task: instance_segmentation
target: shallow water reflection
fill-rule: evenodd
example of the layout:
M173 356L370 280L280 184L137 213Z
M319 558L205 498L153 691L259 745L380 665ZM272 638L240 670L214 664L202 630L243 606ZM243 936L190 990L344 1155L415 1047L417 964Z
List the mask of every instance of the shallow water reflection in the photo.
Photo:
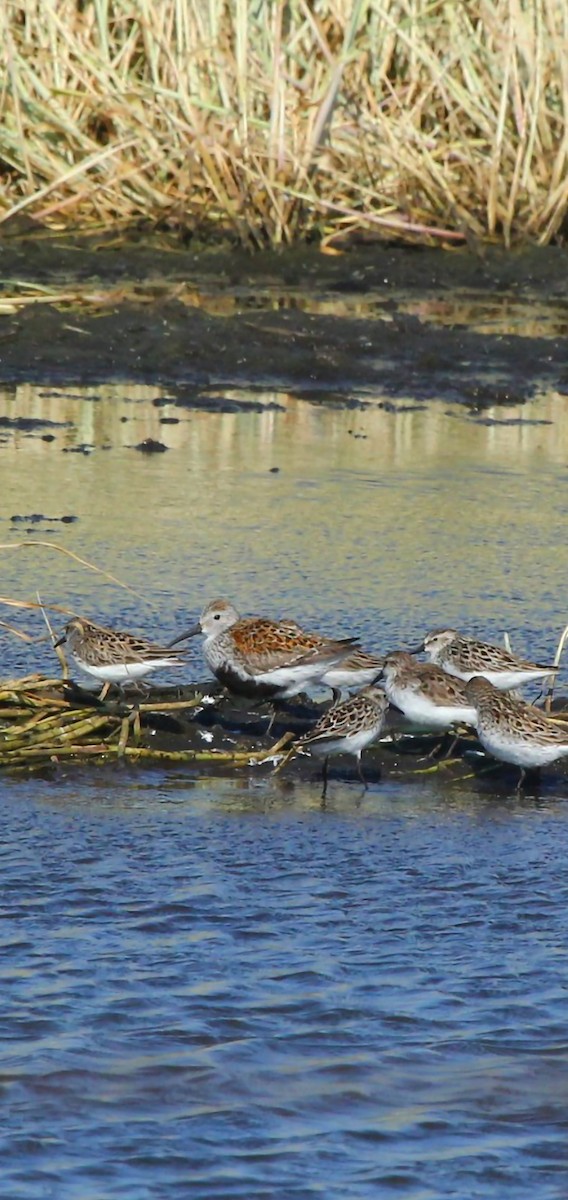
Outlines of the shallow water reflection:
M45 600L112 623L171 637L208 599L228 593L242 610L287 614L337 633L359 632L368 648L381 651L416 642L427 628L449 623L500 640L508 629L515 648L547 662L565 622L567 427L564 397L551 394L526 405L467 415L434 403L407 411L384 410L381 397L368 397L358 409L307 403L279 393L225 392L222 399L229 411L204 411L191 396L126 385L72 392L24 387L4 394L5 411L36 422L61 422L25 430L9 426L0 431L3 489L0 541L53 540L120 578L140 595L132 596L50 550L2 551L3 595L27 600L39 590ZM5 643L5 669L46 665L50 658L35 658L12 638ZM11 610L10 617L30 631L42 632L42 622ZM150 438L168 449L150 454L138 450ZM202 659L195 645L194 676Z
M124 302L142 307L154 306L173 300L189 308L197 308L210 315L227 317L239 314L293 310L317 315L387 321L396 313L416 316L427 326L455 326L490 334L515 334L522 337L553 338L566 336L568 329L568 310L564 296L557 294L543 302L542 295L519 294L519 285L505 288L501 285L494 296L486 286L471 288L454 286L443 293L437 286L430 291L395 287L393 296L392 282L386 277L381 286L365 284L363 271L362 276L355 272L351 286L344 280L324 284L312 279L308 288L304 278L296 285L255 280L242 283L233 279L229 288L225 275L189 282L181 278L172 283L172 278L111 282L98 278L96 284L81 283L73 288L68 282L52 288L14 280L4 286L0 302L0 315L19 313L30 305L49 304L69 313L75 321L87 312L101 313Z

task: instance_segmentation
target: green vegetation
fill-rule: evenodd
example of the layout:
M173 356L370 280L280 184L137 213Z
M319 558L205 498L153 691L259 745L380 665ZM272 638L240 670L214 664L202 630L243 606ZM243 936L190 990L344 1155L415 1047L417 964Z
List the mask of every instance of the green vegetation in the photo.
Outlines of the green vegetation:
M279 244L310 236L333 242L357 231L415 240L527 240L546 243L560 230L567 209L568 5L562 0L198 0L6 0L0 8L0 222L25 211L36 223L54 228L125 228L136 222L211 236L229 233L248 246Z

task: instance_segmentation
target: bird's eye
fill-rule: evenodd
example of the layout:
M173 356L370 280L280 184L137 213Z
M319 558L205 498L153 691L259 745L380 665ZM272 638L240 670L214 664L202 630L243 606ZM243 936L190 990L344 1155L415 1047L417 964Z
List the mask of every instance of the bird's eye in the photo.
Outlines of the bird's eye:
M220 618L220 614L218 613L213 615L215 620L219 620Z

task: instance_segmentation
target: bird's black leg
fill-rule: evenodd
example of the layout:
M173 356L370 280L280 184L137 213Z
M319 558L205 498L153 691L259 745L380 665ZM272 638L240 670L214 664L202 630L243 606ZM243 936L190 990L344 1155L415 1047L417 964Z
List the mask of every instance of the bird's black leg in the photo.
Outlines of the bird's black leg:
M269 722L266 731L267 735L271 733L274 723L277 717L280 706L276 700L268 701L270 716Z
M440 741L436 742L433 748L426 755L422 756L421 761L425 761L427 762L432 760L440 755L447 745L448 741L448 734L446 730L442 736ZM443 754L445 758L447 752Z
M268 736L271 732L276 716L276 710L275 706L271 704L269 710L269 722L266 729L266 733Z
M326 756L323 761L322 774L322 800L325 800L327 790L328 778L328 756Z
M519 792L529 787L533 786L535 790L538 790L541 778L541 770L540 766L535 768L521 768L520 776L517 784L516 791Z
M368 790L368 786L362 770L362 766L361 753L357 757L357 767L358 775L363 785L365 791Z

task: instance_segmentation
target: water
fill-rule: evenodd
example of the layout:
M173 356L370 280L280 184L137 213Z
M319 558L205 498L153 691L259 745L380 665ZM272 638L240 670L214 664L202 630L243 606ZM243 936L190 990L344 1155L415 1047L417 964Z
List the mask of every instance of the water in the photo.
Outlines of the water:
M247 1197L325 1197L552 1196L565 1196L568 1070L565 1024L568 887L564 868L568 831L565 806L558 800L491 805L464 791L453 801L426 785L410 796L387 786L373 790L358 807L336 787L327 811L321 812L310 788L283 793L272 784L195 783L174 773L147 779L65 781L48 789L21 783L3 791L3 1062L2 1195L31 1198L184 1196Z
M471 780L449 787L427 775L405 784L387 778L362 797L358 784L335 777L323 810L318 786L259 773L212 780L187 771L75 770L69 765L52 781L0 778L2 922L0 1195L11 1200L151 1200L162 1198L326 1200L565 1197L567 1180L568 813L565 781L551 771L539 796L520 799ZM547 394L526 408L489 411L483 419L513 418L522 424L487 424L440 404L392 414L370 395L360 410L324 409L281 394L237 396L245 411L209 413L181 407L164 392L127 387L61 394L28 388L2 396L2 411L70 424L2 434L2 543L48 541L81 555L134 588L136 596L47 546L0 550L3 598L44 601L166 638L185 626L206 600L227 592L245 611L286 612L334 633L360 632L366 647L379 650L416 641L425 628L447 622L499 639L508 629L515 648L540 657L553 654L565 617L566 433L562 397ZM2 674L54 668L47 643L29 644L4 631ZM37 612L2 606L1 617L19 631L37 636L44 626ZM150 436L168 444L168 452L147 456L131 448ZM197 645L189 673L203 673Z
M304 402L282 393L223 393L224 399L242 404L241 411L209 413L192 407L192 396L181 395L181 404L156 388L125 385L63 392L26 386L0 395L3 411L67 424L40 427L35 433L0 430L3 495L0 541L53 541L118 577L139 594L132 595L48 549L2 552L2 594L21 599L42 598L100 620L166 636L186 627L209 599L228 594L241 610L293 615L331 633L359 633L369 649L386 650L417 642L428 627L452 624L500 641L507 630L516 649L544 659L555 650L566 616L566 467L568 444L564 397L553 393L525 406L495 408L480 415L460 412L441 402L393 413L380 407L382 396L366 396L363 407L354 411ZM24 670L52 664L52 655L31 652L11 639L5 643L6 662ZM43 630L42 622L11 609L12 621L31 633ZM168 446L168 451L147 456L133 448L149 438ZM74 524L45 520L34 524L21 519L37 513L50 517L75 516ZM198 646L193 673L202 672Z

